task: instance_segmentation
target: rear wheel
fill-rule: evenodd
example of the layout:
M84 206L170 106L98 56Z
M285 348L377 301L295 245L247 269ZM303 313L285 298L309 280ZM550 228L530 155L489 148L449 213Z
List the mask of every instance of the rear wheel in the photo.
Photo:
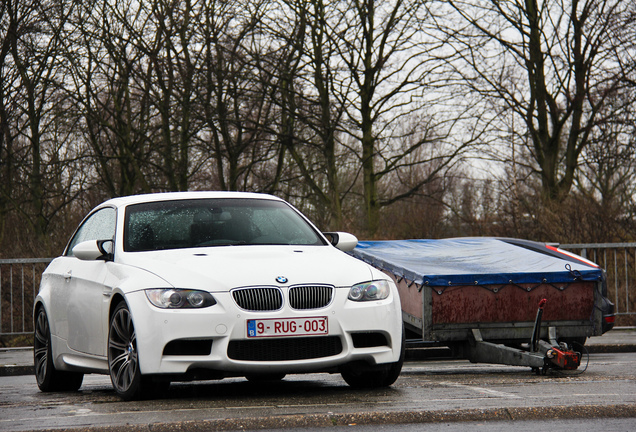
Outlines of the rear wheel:
M75 391L80 388L83 380L83 374L75 372L60 371L56 369L53 363L50 328L47 315L43 307L39 307L36 316L34 335L34 369L37 383L40 390L44 392L65 391Z
M110 320L108 343L108 357L109 371L112 383L115 390L120 397L125 400L132 400L140 397L142 388L142 376L139 367L139 361L137 347L136 334L131 315L126 303L122 301L118 304L113 313Z

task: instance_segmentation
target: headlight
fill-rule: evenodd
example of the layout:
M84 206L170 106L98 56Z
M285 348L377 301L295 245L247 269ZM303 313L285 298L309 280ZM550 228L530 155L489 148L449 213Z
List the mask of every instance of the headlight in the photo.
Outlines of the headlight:
M370 301L386 299L389 295L390 291L390 287L388 281L384 280L379 280L358 284L351 287L348 298L354 301Z
M181 289L164 288L160 289L149 289L144 291L148 299L154 306L165 309L198 308L204 308L216 304L214 297L208 292L197 290Z

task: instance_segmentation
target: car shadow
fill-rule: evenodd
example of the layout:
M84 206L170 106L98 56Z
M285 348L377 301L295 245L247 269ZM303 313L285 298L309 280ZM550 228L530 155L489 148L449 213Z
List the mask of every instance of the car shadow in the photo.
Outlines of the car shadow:
M225 401L239 401L264 399L271 403L275 402L276 398L280 398L282 403L286 403L301 395L304 403L313 398L321 399L328 398L332 399L337 397L347 399L354 397L385 394L396 390L392 388L372 389L355 389L347 385L344 381L340 382L336 380L322 381L318 380L290 379L286 378L282 380L256 382L238 379L214 381L183 383L172 383L169 388L156 398L165 399L184 399L195 398L199 400L203 398L213 400L220 398Z

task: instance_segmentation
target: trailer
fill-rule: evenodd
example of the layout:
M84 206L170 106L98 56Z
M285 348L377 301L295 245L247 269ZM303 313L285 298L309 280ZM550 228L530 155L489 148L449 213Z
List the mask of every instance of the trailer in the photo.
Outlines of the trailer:
M526 366L543 373L553 369L575 369L579 366L586 338L603 334L613 326L614 307L607 297L605 272L597 264L552 245L518 239L470 237L433 240L361 241L351 254L390 275L398 286L405 329L426 346L449 346L454 356L479 362Z

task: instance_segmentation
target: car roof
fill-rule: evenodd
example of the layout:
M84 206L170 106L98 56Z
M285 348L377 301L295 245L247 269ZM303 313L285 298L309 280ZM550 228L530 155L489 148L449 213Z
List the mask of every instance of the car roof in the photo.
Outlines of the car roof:
M232 198L267 199L271 200L284 201L276 196L266 194L247 192L210 191L189 191L187 192L173 192L157 193L134 195L114 198L104 202L98 207L107 206L124 207L133 204L162 201L191 199Z

